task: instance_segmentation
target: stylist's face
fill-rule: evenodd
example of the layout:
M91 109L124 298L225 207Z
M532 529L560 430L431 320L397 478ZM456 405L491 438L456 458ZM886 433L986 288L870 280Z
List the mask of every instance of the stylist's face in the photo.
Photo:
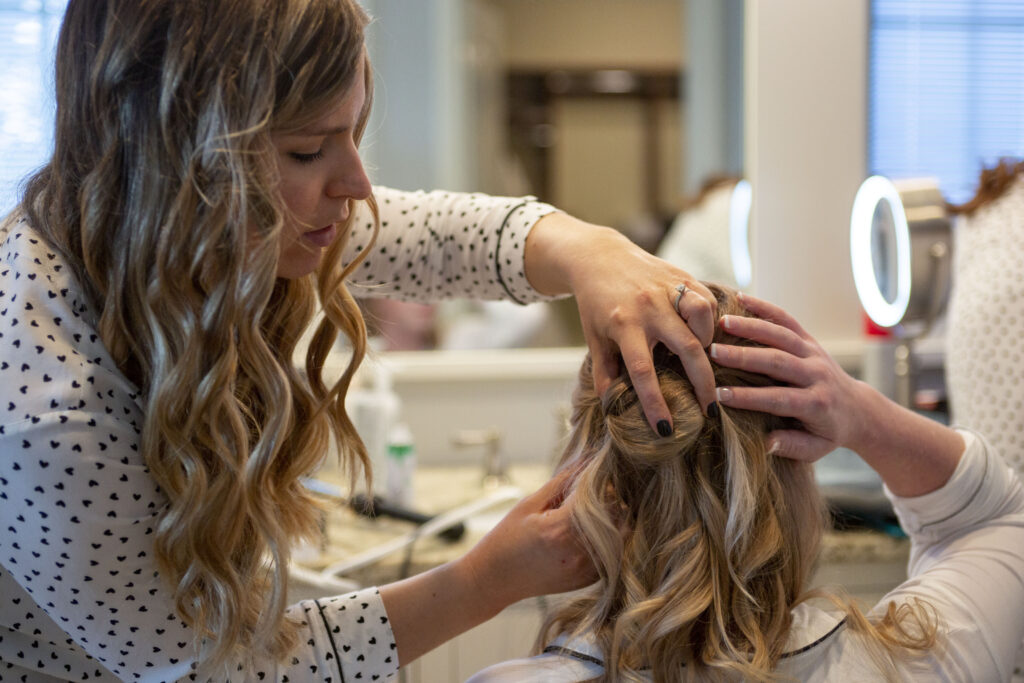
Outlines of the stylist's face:
M336 239L351 209L350 199L365 199L371 192L370 182L363 168L354 134L366 98L361 65L351 88L340 103L308 126L296 132L274 136L273 141L277 150L281 181L280 190L290 213L282 233L277 276L285 278L295 278L309 274L318 266L324 249Z

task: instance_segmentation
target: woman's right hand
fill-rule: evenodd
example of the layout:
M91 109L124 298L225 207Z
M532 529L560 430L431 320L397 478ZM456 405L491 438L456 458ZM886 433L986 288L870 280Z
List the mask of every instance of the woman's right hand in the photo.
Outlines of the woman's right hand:
M571 513L572 498L566 499L563 495L575 473L564 469L534 493L522 499L463 559L469 566L477 584L506 605L528 597L565 592L586 586L597 579L596 571L572 526Z
M404 666L440 644L492 617L508 606L524 598L580 588L596 580L596 571L574 532L571 521L571 499L565 500L567 485L574 473L564 470L533 494L523 499L465 556L446 564L380 588L397 646L399 662Z
M759 317L723 316L719 323L728 333L764 344L766 348L715 344L711 348L712 358L720 365L766 375L789 386L751 387L721 387L717 389L718 399L724 406L770 413L779 416L797 418L803 425L803 430L779 430L769 436L774 451L783 456L813 462L841 445L855 449L858 435L863 432L860 416L866 401L870 401L870 388L849 376L821 346L793 317L777 306L749 295L740 294L741 301L746 309Z

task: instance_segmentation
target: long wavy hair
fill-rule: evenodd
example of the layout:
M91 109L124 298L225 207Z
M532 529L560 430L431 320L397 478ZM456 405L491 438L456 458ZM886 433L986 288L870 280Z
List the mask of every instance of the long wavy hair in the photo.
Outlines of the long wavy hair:
M368 17L353 0L70 0L60 32L56 63L56 133L53 159L28 181L21 208L34 228L67 259L96 316L99 335L120 369L139 387L145 418L141 436L142 457L168 500L155 532L155 552L163 578L171 584L178 615L193 628L207 668L259 651L281 656L293 645L296 627L283 618L290 544L315 533L318 507L299 481L321 464L332 436L354 482L367 467L366 453L344 409L344 396L365 349L366 327L343 280L359 261L342 268L341 254L351 226L327 252L316 274L292 280L276 279L280 236L290 214L280 194L277 156L270 134L297 130L338 105L363 66L367 97L356 135L362 137L372 97L372 80L363 40ZM328 383L321 371L340 330L354 349L345 373ZM299 339L320 305L324 313L299 370L293 361Z
M572 431L561 465L579 470L569 495L574 496L573 522L599 572L599 582L564 601L546 617L537 641L538 651L559 633L593 636L606 657L602 681L675 681L772 680L789 635L792 608L814 594L806 592L828 519L810 464L769 455L765 436L773 429L796 427L790 419L723 407L720 420L705 418L678 358L659 345L654 351L658 377L675 424L671 436L654 439L630 380L624 374L602 397L595 394L590 357L584 361L573 400ZM847 612L849 628L863 635L883 670L889 654L899 651L925 651L933 645L936 628L928 606L893 606L877 624L870 623L848 600L834 599ZM769 377L714 365L716 386L767 386L774 382ZM747 315L732 292L710 283L721 314ZM754 345L718 329L714 338L720 344Z

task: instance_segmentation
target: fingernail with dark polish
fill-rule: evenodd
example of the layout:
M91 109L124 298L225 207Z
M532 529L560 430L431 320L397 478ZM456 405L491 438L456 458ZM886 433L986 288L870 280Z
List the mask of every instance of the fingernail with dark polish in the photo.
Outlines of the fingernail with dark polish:
M672 431L671 427L668 421L663 419L657 423L657 428L658 434L662 437L666 437L671 435Z
M719 406L717 402L713 402L707 406L707 416L716 419L720 416L720 410Z

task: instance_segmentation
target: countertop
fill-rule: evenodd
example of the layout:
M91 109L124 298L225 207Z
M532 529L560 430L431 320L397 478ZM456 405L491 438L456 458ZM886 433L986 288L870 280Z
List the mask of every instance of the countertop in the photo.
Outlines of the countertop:
M394 552L369 566L346 574L347 578L361 585L379 585L430 569L464 554L495 524L514 503L508 502L473 517L466 525L466 533L456 542L446 541L436 536L419 538L410 548ZM327 517L327 545L318 549L308 549L300 559L300 565L317 571L413 531L416 527L412 523L380 517L372 519L360 515L340 503L331 503ZM481 497L489 490L483 486L481 468L465 466L432 466L417 469L414 479L414 506L417 511L429 514L438 514ZM841 564L905 563L909 552L909 540L872 530L827 531L823 541L820 565ZM512 465L508 470L509 483L527 494L535 490L547 480L551 469L547 464ZM337 485L342 483L337 473L321 472L318 478Z

